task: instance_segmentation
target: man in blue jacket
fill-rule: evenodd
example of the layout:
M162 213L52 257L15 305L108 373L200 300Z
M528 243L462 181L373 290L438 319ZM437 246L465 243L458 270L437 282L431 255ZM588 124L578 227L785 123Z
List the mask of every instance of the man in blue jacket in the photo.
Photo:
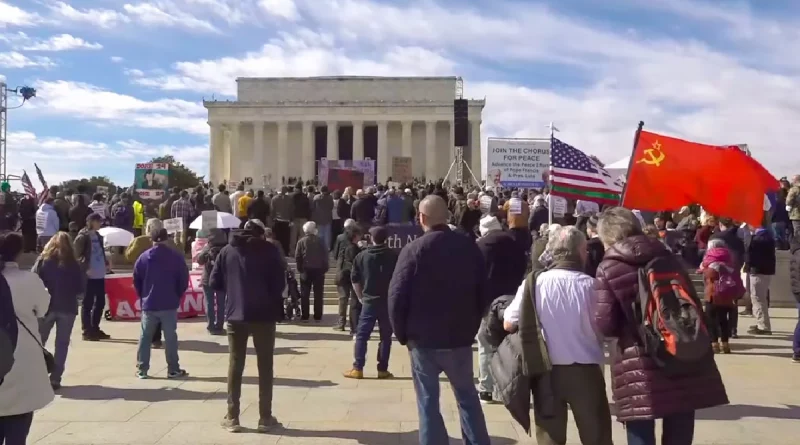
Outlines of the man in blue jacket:
M164 344L168 368L167 378L180 378L188 376L187 372L179 367L177 325L180 302L188 287L189 273L185 260L181 254L167 244L169 236L165 228L152 235L153 247L144 252L135 263L133 275L134 286L141 302L142 316L142 330L138 345L137 361L138 365L137 378L148 379L151 346L152 340L159 324L163 330Z
M408 346L419 414L419 444L424 445L437 445L449 442L448 436L439 408L439 375L444 373L449 380L458 403L464 442L476 445L486 445L490 443L484 416L474 384L472 344L483 316L487 311L491 301L486 282L487 276L485 263L480 251L472 239L450 230L447 224L449 215L446 202L437 195L428 195L419 205L420 223L426 233L403 248L390 283L388 299L391 325L399 344Z

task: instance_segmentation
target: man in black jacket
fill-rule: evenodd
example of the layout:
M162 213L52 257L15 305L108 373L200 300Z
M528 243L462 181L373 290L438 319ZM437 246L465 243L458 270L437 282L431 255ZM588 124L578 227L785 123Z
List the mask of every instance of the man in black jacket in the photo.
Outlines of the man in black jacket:
M363 234L366 233L372 225L375 214L375 209L377 205L377 199L374 199L374 195L365 194L362 190L359 189L356 194L356 199L351 208L351 218L355 220Z
M311 203L307 195L303 190L302 184L298 183L295 187L294 192L289 195L290 200L292 204L293 215L290 244L287 254L295 251L297 242L303 235L303 226L311 217Z
M212 289L226 294L226 316L229 348L228 391L228 409L221 425L230 432L237 432L241 430L239 422L242 375L244 370L248 338L252 335L257 357L259 380L259 414L258 431L266 432L279 423L272 414L273 360L275 341L276 323L284 317L282 293L285 287L285 265L277 247L264 239L265 229L262 223L249 220L242 230L233 230L230 245L221 248L211 273L209 284Z
M444 373L448 377L457 399L466 443L490 444L485 420L473 381L473 360L472 345L481 321L491 302L486 287L486 268L480 251L473 240L450 230L447 225L448 215L447 203L438 195L430 195L422 201L419 208L420 222L426 233L403 248L389 286L389 314L392 326L399 343L409 347L412 375L415 385L420 415L420 444L448 443L448 436L439 409L439 374Z
M366 361L367 343L377 321L379 325L379 337L377 375L377 379L386 379L394 377L388 370L388 365L392 340L392 332L388 311L388 292L389 284L397 262L398 254L386 245L388 234L387 228L381 226L370 228L371 246L357 254L352 264L351 279L352 286L355 293L362 305L356 331L353 368L344 374L345 378L363 379L363 368Z
M264 190L258 190L256 197L248 204L247 215L248 219L252 220L256 219L262 221L265 225L269 225L270 208L270 204L264 194Z

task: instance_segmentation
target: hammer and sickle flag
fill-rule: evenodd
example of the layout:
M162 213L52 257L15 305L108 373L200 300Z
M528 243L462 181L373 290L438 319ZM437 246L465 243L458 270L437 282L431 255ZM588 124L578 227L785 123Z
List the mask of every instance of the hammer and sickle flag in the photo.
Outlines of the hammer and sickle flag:
M762 222L764 193L777 189L778 182L763 166L740 150L691 142L646 131L640 131L633 151L625 189L621 203L625 208L652 211L677 210L686 205L697 203L712 214L728 217L760 226Z

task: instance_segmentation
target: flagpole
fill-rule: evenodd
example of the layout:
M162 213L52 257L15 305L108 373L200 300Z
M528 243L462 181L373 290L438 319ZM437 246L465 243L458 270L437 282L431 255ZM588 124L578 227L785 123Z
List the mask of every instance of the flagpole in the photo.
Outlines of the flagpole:
M550 192L548 196L550 202L546 202L548 209L548 225L553 225L552 196L552 174L553 176L552 160L551 160L549 169L550 187ZM552 148L554 136L554 132L559 130L553 125L555 124L551 121L548 126L550 130L551 154L552 156ZM538 228L535 229L538 230Z
M619 205L621 206L624 201L628 186L629 182L627 175L628 175L633 165L634 161L634 157L640 136L642 130L644 125L644 121L640 121L634 136L633 146L630 157L628 167L626 171L626 178L620 198Z

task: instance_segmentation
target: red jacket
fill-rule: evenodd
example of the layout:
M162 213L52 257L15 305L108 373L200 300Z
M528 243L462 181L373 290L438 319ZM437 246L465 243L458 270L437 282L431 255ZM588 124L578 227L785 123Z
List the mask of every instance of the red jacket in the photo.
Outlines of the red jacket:
M612 368L612 389L617 411L617 419L621 422L661 418L674 414L722 405L729 403L721 377L714 361L705 371L695 375L678 377L669 377L652 361L639 344L637 329L633 316L632 304L638 296L638 270L656 256L671 255L660 241L642 235L628 238L608 249L597 271L595 288L598 293L598 303L596 317L598 327L605 337L618 337L618 349L614 353Z

